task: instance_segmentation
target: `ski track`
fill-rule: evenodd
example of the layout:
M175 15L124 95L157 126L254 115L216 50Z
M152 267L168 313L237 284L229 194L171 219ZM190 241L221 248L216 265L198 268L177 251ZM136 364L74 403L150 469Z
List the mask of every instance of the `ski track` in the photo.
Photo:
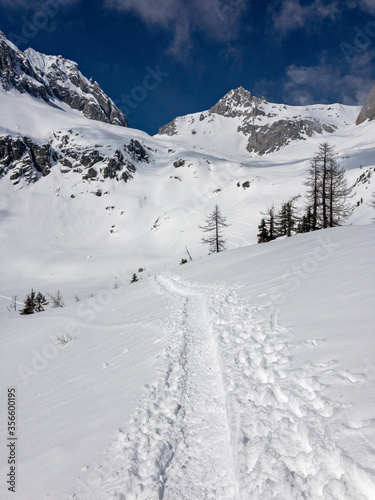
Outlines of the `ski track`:
M331 380L346 378L335 367L334 363L322 363L318 366L296 363L291 351L292 335L277 323L277 312L272 306L252 307L233 290L221 285L190 284L178 277L165 274L155 278L156 292L169 295L171 315L167 328L170 334L168 346L163 353L158 382L148 388L132 420L106 452L108 460L101 465L95 464L88 469L91 479L80 478L74 499L107 500L143 500L253 499L266 500L313 499L336 500L344 499L367 500L375 497L375 474L368 469L364 469L335 444L333 423L342 410L340 404L327 400L321 393ZM361 430L350 429L351 435ZM349 373L345 380L352 382Z

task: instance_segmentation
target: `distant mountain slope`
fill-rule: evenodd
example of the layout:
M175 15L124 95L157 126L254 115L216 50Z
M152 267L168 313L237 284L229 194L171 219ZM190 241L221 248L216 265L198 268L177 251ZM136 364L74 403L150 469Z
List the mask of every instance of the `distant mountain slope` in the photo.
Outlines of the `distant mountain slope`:
M23 52L6 39L5 35L0 30L0 84L6 90L15 89L22 93L27 93L46 102L52 102L61 101L73 109L80 111L88 118L104 122L127 127L128 123L124 114L117 108L113 102L102 90L97 82L93 82L82 75L76 63L59 56L49 56L41 54L30 48Z
M152 137L141 131L87 118L82 113L47 93L44 100L42 94L49 87L35 79L42 74L50 74L47 63L53 60L28 51L29 59L3 38L3 42L12 54L27 70L12 73L2 60L2 82L7 88L0 86L0 244L14 255L19 233L38 249L42 240L53 246L66 242L77 247L77 252L91 255L91 248L101 247L107 255L120 251L139 266L147 265L156 251L173 260L185 254L187 245L193 255L206 254L206 248L202 247L200 226L217 203L228 220L228 247L233 248L255 243L261 212L273 203L278 208L283 201L299 194L302 207L306 187L303 183L311 160L323 140L328 140L337 153L336 158L346 171L350 184L355 185L354 212L350 222L358 224L369 223L374 216L368 202L374 189L375 173L374 121L355 125L360 108L340 105L296 107L268 103L264 98L258 99L243 89L232 90L210 110L176 119L171 135L166 133ZM249 141L254 139L254 131L247 133L246 127L259 127L255 133L263 135L275 145L262 154L248 151ZM295 128L300 132L299 140L280 132L279 144L272 136L273 129L288 125L291 135ZM10 85L11 76L17 85L30 85L31 92ZM311 132L309 122L322 128L323 133ZM67 77L64 81L68 87L73 85Z
M366 120L370 121L375 120L375 85L374 85L371 90L366 100L365 104L364 104L358 117L356 122L357 124L358 125L362 123Z
M159 135L194 136L194 141L198 144L210 142L226 143L225 137L241 136L238 140L241 151L262 155L277 151L296 140L304 140L317 134L325 135L330 134L341 128L353 123L359 111L358 107L336 104L328 105L290 106L270 103L263 97L258 99L242 87L240 87L229 92L212 107L207 111L176 118L159 129Z

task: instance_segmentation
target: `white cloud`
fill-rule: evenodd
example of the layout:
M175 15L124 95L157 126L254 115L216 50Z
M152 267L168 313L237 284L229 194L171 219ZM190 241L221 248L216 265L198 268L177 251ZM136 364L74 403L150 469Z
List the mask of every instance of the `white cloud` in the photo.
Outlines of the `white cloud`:
M285 36L290 32L299 29L304 28L313 22L322 20L326 18L334 20L338 14L337 1L331 1L328 5L323 4L321 0L315 0L309 5L303 6L300 4L300 0L282 0L280 8L276 11L274 10L272 15L273 27L280 35Z
M348 71L344 72L339 65L326 62L323 57L320 64L315 66L300 66L292 65L287 68L286 75L286 80L284 83L284 99L289 103L299 105L311 104L316 102L317 95L322 103L332 102L332 96L334 96L334 100L343 104L358 105L362 105L370 89L374 83L374 75L373 71L375 54L373 51L368 51L354 59Z
M375 0L360 0L360 5L363 10L370 12L375 14Z
M239 32L241 16L250 0L192 0L188 2L184 0L105 0L107 7L135 14L150 26L159 26L169 31L172 36L172 42L168 50L176 56L180 57L189 53L193 43L192 34L196 32L204 33L208 37L226 43L236 38Z

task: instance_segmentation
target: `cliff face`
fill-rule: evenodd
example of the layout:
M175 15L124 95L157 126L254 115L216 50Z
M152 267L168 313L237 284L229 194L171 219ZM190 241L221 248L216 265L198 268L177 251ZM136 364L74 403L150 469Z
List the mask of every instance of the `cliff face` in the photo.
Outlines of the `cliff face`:
M127 127L128 123L124 114L117 108L113 102L102 90L97 82L93 82L82 75L76 63L59 56L47 56L30 49L23 52L6 39L4 34L0 31L0 83L5 90L15 89L22 93L27 93L46 102L57 100L62 101L73 109L80 111L88 118L104 122Z
M361 111L356 121L357 126L367 120L372 121L370 120L375 120L375 85L374 85L371 90Z
M102 181L107 178L126 182L133 178L138 163L150 163L149 155L139 141L131 139L129 143L124 145L120 148L111 148L99 145L82 145L79 135L70 130L66 132L54 132L50 142L43 144L38 144L27 137L0 136L0 179L7 175L15 186L22 180L29 184L33 183L50 174L52 168L60 169L63 174L76 174L78 179L90 181Z

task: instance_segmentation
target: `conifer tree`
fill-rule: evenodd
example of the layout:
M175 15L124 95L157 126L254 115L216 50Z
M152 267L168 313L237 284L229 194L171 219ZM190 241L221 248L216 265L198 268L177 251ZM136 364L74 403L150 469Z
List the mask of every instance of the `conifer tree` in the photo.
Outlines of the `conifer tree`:
M264 218L262 218L260 224L259 226L258 224L258 229L259 231L257 236L258 238L258 243L262 243L267 242L269 241L269 237L268 228L267 230L266 222Z
M311 213L311 227L310 231L315 231L318 227L318 212L321 205L321 197L320 186L321 182L319 164L317 158L314 158L311 162L307 178L304 183L308 188L306 196L308 204L308 209Z
M35 310L35 301L36 297L35 292L31 289L31 293L27 296L25 300L23 309L20 310L20 314L23 315L27 315L34 314Z
M210 215L206 217L206 226L200 226L200 228L204 233L208 233L208 236L204 236L201 241L209 245L209 251L213 253L217 253L222 251L226 249L226 241L223 235L222 228L230 226L226 222L226 218L222 216L218 205L216 205L213 211Z
M40 292L38 292L35 299L35 312L40 312L44 311L44 306L48 305L49 302L47 301L45 296Z
M328 220L328 226L333 227L338 226L351 215L353 208L347 200L351 197L352 188L348 186L345 174L345 170L334 160L329 163L327 180L328 202L328 208L327 212Z
M352 212L352 208L348 202L351 194L351 189L348 185L345 175L344 169L340 167L335 158L335 154L333 148L326 142L320 144L318 152L314 157L311 163L305 183L308 188L306 196L308 206L311 207L311 230L336 226L341 224L344 220L348 218Z
M272 241L273 240L277 237L276 218L275 213L275 208L273 204L272 206L267 208L266 212L262 212L261 214L265 216L265 221L268 232L268 241Z
M304 233L312 231L316 229L316 224L314 224L315 219L314 218L313 212L310 206L308 206L306 210L306 213L304 214L300 223L298 226L297 232L300 233Z
M278 215L277 220L277 226L276 231L278 236L286 236L290 237L295 229L297 224L297 210L295 206L295 202L298 197L297 195L286 202L283 203Z
M131 283L134 283L138 281L138 277L137 277L136 273L133 273L131 280Z
M47 301L45 296L40 292L36 294L32 289L31 292L27 297L25 301L23 309L20 312L21 315L28 315L33 314L36 312L40 312L44 311L44 306L48 305L48 301Z

